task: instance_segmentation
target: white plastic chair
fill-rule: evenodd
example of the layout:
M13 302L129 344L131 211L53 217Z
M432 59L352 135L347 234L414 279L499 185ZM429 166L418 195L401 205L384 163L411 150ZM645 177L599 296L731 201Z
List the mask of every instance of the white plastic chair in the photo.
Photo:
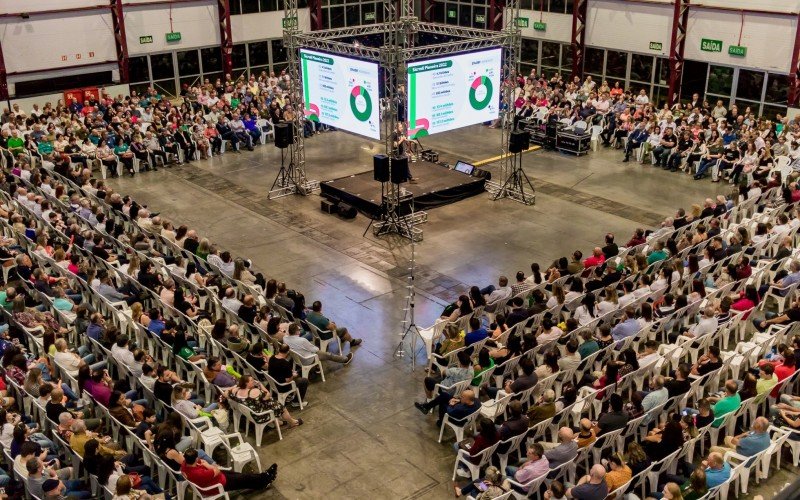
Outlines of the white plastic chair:
M277 431L280 440L282 440L282 435L280 427L280 423L272 410L264 413L255 413L246 405L229 398L228 400L234 412L234 430L238 432L239 428L239 422L242 417L245 419L245 426L244 433L248 432L251 423L255 429L256 441L256 445L261 446L264 430L269 424L273 424ZM260 417L266 415L270 418L267 421L259 423L256 420L256 416Z
M593 151L597 151L599 147L600 138L600 134L602 131L602 127L599 125L593 125L591 128L591 134L590 145Z
M470 472L472 480L475 481L479 478L480 472L482 468L490 463L495 450L497 449L499 443L495 443L495 444L481 451L475 457L471 456L468 450L460 449L458 451L453 472L452 480L455 481L460 464L466 467ZM477 465L473 460L478 461Z
M445 428L449 427L454 431L456 438L456 442L463 441L464 431L467 427L472 426L474 431L475 423L480 413L479 411L475 411L461 420L451 419L449 415L445 413L439 435L438 442L441 443L444 433Z

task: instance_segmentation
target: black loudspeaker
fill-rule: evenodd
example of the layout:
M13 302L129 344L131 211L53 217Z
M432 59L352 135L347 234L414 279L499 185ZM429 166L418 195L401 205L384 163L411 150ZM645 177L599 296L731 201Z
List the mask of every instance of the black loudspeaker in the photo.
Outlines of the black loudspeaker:
M391 162L391 182L395 184L400 184L408 181L407 175L408 169L408 157L404 155L400 155L398 156L393 156Z
M338 211L338 204L330 200L326 199L321 199L321 211L330 214L336 214Z
M512 153L520 153L526 150L530 147L530 137L529 133L525 131L520 131L519 130L511 132L509 140L509 151Z
M283 122L274 125L275 145L277 147L283 149L294 143L293 123Z
M374 156L374 180L380 182L389 182L390 178L389 169L389 157L384 154L378 154Z
M339 216L345 219L354 219L357 215L357 210L352 206L344 202L340 202L338 210L339 212Z

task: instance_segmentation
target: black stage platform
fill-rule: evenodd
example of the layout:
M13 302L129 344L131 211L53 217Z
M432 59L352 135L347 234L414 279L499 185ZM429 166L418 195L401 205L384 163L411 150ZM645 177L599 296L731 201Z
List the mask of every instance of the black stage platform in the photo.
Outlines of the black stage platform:
M412 174L419 179L418 184L406 183L401 185L413 195L415 211L426 210L455 202L484 192L484 180L425 161L411 163ZM381 184L374 180L373 171L368 171L346 177L331 180L320 183L322 195L329 199L350 204L366 216L374 218L379 215L381 202Z

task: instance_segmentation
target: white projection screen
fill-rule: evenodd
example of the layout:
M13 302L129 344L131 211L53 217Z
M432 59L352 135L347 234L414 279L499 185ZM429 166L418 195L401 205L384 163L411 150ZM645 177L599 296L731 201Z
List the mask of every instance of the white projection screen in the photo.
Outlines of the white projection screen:
M380 140L378 64L301 48L300 55L304 102L304 114L307 119L335 127L346 131Z
M501 87L502 48L491 49L414 62L407 64L408 82L408 135L413 139L496 119L499 115Z

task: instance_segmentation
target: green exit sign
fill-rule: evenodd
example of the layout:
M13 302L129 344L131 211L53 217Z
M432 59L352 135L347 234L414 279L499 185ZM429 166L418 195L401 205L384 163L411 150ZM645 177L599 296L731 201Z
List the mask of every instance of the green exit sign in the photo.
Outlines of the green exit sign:
M475 17L475 22L478 23L485 23L485 15L481 14L476 14Z
M180 41L182 37L180 32L169 32L171 33L166 33L166 41L169 42L173 42Z
M140 36L139 39L139 43L142 44L148 44L153 43L153 36L149 35L147 36Z
M529 26L529 18L517 17L516 20L516 26L522 28L528 28Z
M546 23L542 22L534 22L533 25L534 30L539 31L546 31Z
M728 51L729 55L735 56L744 57L746 56L747 48L743 46L730 45Z
M651 41L650 43L649 41L649 49L652 50L661 51L663 48L663 44L660 42L655 42Z
M289 28L296 28L298 25L298 21L297 17L287 17L289 18L284 18L282 21L282 28L286 29Z
M721 40L704 39L705 38L701 40L701 50L709 52L722 52L722 48L723 44Z
M455 9L451 9L447 11L447 17L450 19L456 19L457 17L457 12Z
M364 15L364 20L367 21L374 21L376 17L376 16L375 12L365 12Z

